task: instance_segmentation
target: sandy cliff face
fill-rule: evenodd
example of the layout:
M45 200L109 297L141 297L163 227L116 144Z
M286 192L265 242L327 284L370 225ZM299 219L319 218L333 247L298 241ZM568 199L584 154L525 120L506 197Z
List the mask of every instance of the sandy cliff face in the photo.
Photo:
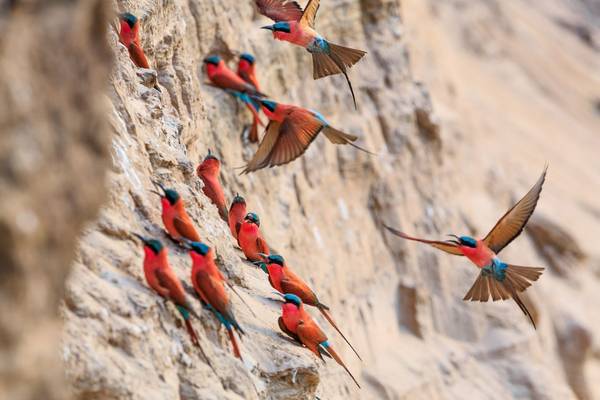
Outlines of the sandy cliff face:
M472 398L593 398L593 377L598 373L595 312L583 304L597 299L597 247L583 243L576 256L565 250L565 240L581 240L595 231L593 193L561 199L568 189L598 184L591 172L577 181L568 169L570 158L561 152L570 141L562 138L558 128L549 142L527 115L514 114L529 130L506 126L507 133L484 135L461 120L486 122L488 109L458 102L444 103L442 88L450 81L457 92L464 82L450 73L454 59L436 70L419 51L438 57L445 48L425 34L411 43L417 58L410 69L408 42L426 21L444 41L454 14L439 16L434 5L392 0L323 1L318 18L318 29L333 41L367 50L369 55L351 71L360 109L355 113L342 76L312 82L309 56L303 51L270 39L250 1L116 1L115 8L141 16L143 43L163 89L161 93L144 84L147 73L134 67L113 31L108 35L117 60L109 88L113 165L109 174L108 199L99 219L85 231L67 288L62 312L65 321L63 355L76 399L313 399L317 394L321 399ZM359 392L340 367L331 362L325 366L307 351L281 338L276 321L280 309L264 274L242 261L225 225L206 197L193 170L209 148L222 160L222 181L229 200L239 191L260 216L267 239L316 290L363 356L362 364L324 322L332 342L364 387ZM171 264L182 279L189 281L190 258L162 234L158 198L149 192L156 178L181 192L204 240L217 250L219 265L256 315L233 295L234 309L247 333L242 342L244 365L231 356L227 338L211 316L196 306L203 320L196 322L210 365L192 348L172 306L163 302L143 282L141 249L130 232L144 232L168 244ZM525 299L535 312L539 327L535 333L513 304L467 304L460 301L477 273L465 260L444 256L382 233L381 220L424 235L485 232L509 205L512 197L521 195L536 179L546 159L552 163L540 208L537 234L525 234L506 251L506 258L527 265L549 265L548 252L569 255L569 268L552 267ZM206 85L201 65L205 55L216 51L234 63L233 55L241 50L256 54L262 90L278 100L317 109L341 129L361 136L360 144L378 153L373 157L317 139L304 156L293 164L242 177L237 170L255 149L239 139L249 115L228 96ZM596 122L592 109L580 125L578 149L599 140L589 133ZM434 116L427 88L414 82L416 74L431 79L433 101L440 104L441 120ZM493 10L481 25L504 35L503 21ZM581 99L584 83L568 87L573 99ZM475 83L466 87L485 97L487 90ZM559 224L564 235L557 238L547 224ZM530 75L508 75L507 81L515 77L526 86ZM545 15L514 1L544 22ZM564 33L552 24L548 31L562 38ZM578 116L565 111L565 124ZM486 155L485 150L493 144L500 150ZM518 157L503 153L518 146ZM583 221L578 227L571 224L571 217ZM439 73L425 76L426 66ZM518 162L537 149L531 160ZM529 147L519 145L527 138Z

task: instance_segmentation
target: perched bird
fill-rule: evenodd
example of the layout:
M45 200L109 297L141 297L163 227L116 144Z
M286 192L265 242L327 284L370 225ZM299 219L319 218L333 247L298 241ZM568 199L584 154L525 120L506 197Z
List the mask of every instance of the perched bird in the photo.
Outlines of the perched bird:
M177 242L181 242L183 238L193 241L200 242L200 237L191 219L185 209L184 203L179 194L173 189L167 189L160 183L152 182L164 192L162 194L156 191L151 191L161 197L162 211L162 219L166 230L170 237Z
M358 387L360 388L359 384L336 352L329 343L326 335L303 307L302 301L297 295L288 293L283 296L285 302L282 306L282 315L278 320L279 327L285 333L292 338L305 346L323 361L322 354L329 355L341 366L342 366Z
M247 213L246 208L246 203L244 198L237 193L233 200L229 209L228 218L229 227L233 237L237 240L238 238L238 232L242 224Z
M293 294L299 297L303 303L318 308L321 313L352 349L359 359L361 359L358 353L340 330L329 313L329 307L319 301L318 297L308 285L290 269L282 256L273 254L269 255L264 254L260 254L266 261L256 262L269 277L269 281L272 287L282 294Z
M228 67L222 59L216 55L211 55L204 59L207 75L212 85L226 91L233 96L241 100L253 114L254 123L263 125L258 114L260 110L260 104L254 99L266 96L251 83L247 82ZM254 138L250 132L249 140L254 142L258 141L257 127Z
M186 241L186 246L190 250L189 254L192 259L192 266L191 279L195 290L207 308L214 314L221 324L225 326L232 344L233 352L236 358L242 359L238 343L234 333L234 328L241 335L245 333L239 325L235 318L229 296L225 288L225 282L221 273L215 264L212 249L203 243Z
M223 190L219 180L220 166L220 160L214 156L209 149L207 155L202 162L197 168L197 176L203 181L204 185L202 189L204 194L206 195L217 208L221 217L226 221L228 220L228 214Z
M534 327L536 326L532 316L520 298L518 293L522 292L538 279L544 268L530 267L507 264L500 260L497 254L520 234L534 211L538 201L546 175L547 165L538 180L526 195L510 209L506 213L495 225L485 238L479 240L468 236L448 235L455 238L447 241L438 241L415 238L388 226L384 225L392 233L405 239L417 241L428 244L438 249L454 255L465 256L482 270L463 300L487 302L490 296L494 301L512 298L523 312L530 320Z
M333 44L327 40L315 30L315 17L320 4L320 0L310 0L303 11L295 1L281 0L255 0L260 13L275 21L275 23L261 28L271 30L275 39L289 42L302 47L312 54L313 62L313 78L318 79L329 75L344 74L351 92L355 108L357 107L355 95L349 78L346 71L361 59L367 53L364 51Z
M193 344L199 347L199 340L190 320L191 315L199 319L197 314L192 309L186 297L184 289L181 283L169 265L167 255L167 250L158 240L146 238L138 234L133 234L144 243L144 250L145 256L143 266L145 277L149 286L161 296L174 302L183 319L184 319L186 328Z
M139 35L139 21L137 17L130 13L126 12L119 15L120 24L119 41L128 49L131 59L136 66L142 68L150 68L149 64L141 45Z
M254 156L248 163L242 173L243 174L255 171L263 168L284 165L294 160L304 153L308 147L322 130L331 143L343 145L348 144L366 153L373 154L351 142L358 140L356 136L350 135L333 128L320 113L292 105L288 105L265 99L259 99L264 111L270 121L267 127L266 132Z
M255 57L248 53L241 53L238 64L237 73L244 81L252 85L256 90L260 90L258 80L255 71ZM250 128L250 132L248 137L250 142L258 142L258 125L263 125L262 121L258 118L258 114L251 110L253 113L253 122ZM254 107L258 104L254 102L251 104L247 103L247 107ZM255 107L254 110L259 111Z
M260 225L260 220L257 214L250 212L245 217L238 231L238 243L247 259L251 261L263 261L263 257L259 254L269 254L269 248L265 240L263 239L259 229Z
M237 70L237 74L246 82L252 85L256 90L260 90L258 80L256 76L255 69L255 57L248 53L242 53L239 58Z

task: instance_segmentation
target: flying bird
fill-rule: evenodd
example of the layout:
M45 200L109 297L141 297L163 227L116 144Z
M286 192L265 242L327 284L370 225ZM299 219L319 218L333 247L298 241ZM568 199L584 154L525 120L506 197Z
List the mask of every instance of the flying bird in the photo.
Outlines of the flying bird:
M238 323L233 313L232 305L228 294L225 288L225 280L215 263L212 249L203 243L186 241L185 246L189 249L189 253L193 263L192 267L191 276L193 287L205 306L209 309L226 329L230 339L235 357L242 359L238 343L234 333L234 329L240 336L245 333Z
M348 144L369 154L373 154L353 143L357 137L335 129L329 123L320 113L292 105L288 105L265 99L259 99L264 111L270 121L266 128L266 132L255 154L245 167L241 174L252 172L267 167L272 167L286 164L301 156L316 137L322 131L328 140L334 144L344 145Z
M231 233L233 237L237 240L238 238L238 232L242 224L247 213L246 208L246 202L244 198L237 193L230 206L228 216L228 221Z
M145 256L143 264L144 275L149 286L162 297L173 302L184 320L186 328L192 342L195 346L200 347L199 340L197 335L190 321L191 315L199 319L199 317L192 309L186 297L184 289L181 283L169 265L167 254L167 250L158 240L146 238L138 234L133 234L143 242Z
M278 323L281 330L293 339L304 345L318 357L323 360L322 354L330 356L341 366L342 366L358 387L360 388L359 384L342 360L329 343L326 335L303 307L302 301L297 295L288 293L283 296L285 302L282 306L282 316L278 319Z
M181 242L183 238L200 243L200 237L191 219L185 209L184 203L179 194L173 189L168 189L158 182L152 182L162 190L163 194L157 191L151 191L161 197L162 213L162 219L166 230L169 235L174 241Z
M538 202L547 171L547 165L538 180L525 196L504 214L488 234L482 239L477 239L467 236L450 235L455 239L444 241L427 240L413 237L391 227L384 225L392 233L405 239L422 242L453 255L465 256L482 270L474 283L463 299L464 300L487 302L491 295L493 301L513 299L535 327L534 319L518 294L528 288L532 282L538 279L544 268L520 266L505 263L496 255L520 234L533 213Z
M119 15L120 24L119 41L128 49L131 59L136 66L142 68L150 68L149 64L141 45L139 34L139 21L136 16L128 12Z
M282 294L293 294L299 297L303 303L317 308L332 326L342 337L354 352L360 360L361 359L359 354L338 327L329 313L329 307L319 301L318 297L306 282L305 282L293 272L287 264L282 256L274 254L268 255L264 254L260 254L266 261L256 262L269 277L269 281L272 287Z
M357 107L355 95L349 78L346 71L361 59L367 52L338 45L328 41L315 30L315 17L320 4L320 0L310 0L303 11L296 1L284 0L254 0L261 14L273 20L276 23L261 28L271 30L275 39L289 42L304 48L312 55L313 63L313 78L318 79L329 75L344 74L351 92L355 108Z
M252 113L253 117L253 125L257 124L263 125L258 114L260 110L260 105L256 99L266 96L257 89L253 84L246 81L227 66L222 58L216 55L210 55L203 60L206 67L206 73L212 85L223 90L242 101ZM256 126L255 138L251 130L249 140L253 142L258 142L258 131Z
M242 78L246 82L250 84L259 92L260 89L255 70L255 57L248 53L241 53L238 63L237 72L238 76ZM253 122L250 128L250 132L248 138L250 142L258 142L258 125L263 125L262 121L258 118L258 114L253 112ZM256 107L256 101L251 104L247 104L247 107ZM258 113L258 109L254 108Z
M257 214L250 212L244 218L244 220L240 226L237 235L238 243L247 259L251 261L263 261L263 257L259 254L269 254L269 248L266 241L262 237L260 230L260 220Z
M220 166L220 160L213 155L209 149L207 155L202 162L197 168L197 176L203 181L204 185L202 189L203 192L217 208L221 217L226 221L228 220L228 214L223 189L219 180Z

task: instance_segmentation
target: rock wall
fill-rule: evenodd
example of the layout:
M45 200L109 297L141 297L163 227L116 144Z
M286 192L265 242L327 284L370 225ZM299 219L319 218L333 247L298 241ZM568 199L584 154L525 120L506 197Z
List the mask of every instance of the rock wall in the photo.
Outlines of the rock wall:
M148 71L135 69L113 30L108 35L117 60L109 86L113 163L109 175L108 199L96 223L85 231L65 293L63 355L75 399L285 399L349 399L525 398L544 399L591 398L597 390L583 374L597 375L596 327L588 324L596 313L581 304L597 298L597 252L584 245L568 279L552 267L526 296L540 328L535 332L513 303L467 304L461 300L477 273L465 260L446 256L384 234L381 221L424 235L441 236L446 233L485 233L516 196L520 196L536 179L544 163L532 161L519 171L498 166L501 154L485 163L479 155L470 165L466 152L478 132L447 118L449 105L436 117L427 88L414 79L432 65L409 61L409 45L417 57L430 41L410 41L423 20L440 25L440 38L446 26L435 19L436 4L393 0L323 1L317 21L319 30L333 41L367 50L369 55L351 71L360 111L355 112L342 76L313 81L309 56L303 51L271 39L251 1L144 0L114 2L115 11L131 11L141 18L143 46L157 72L162 93L147 84ZM260 216L265 237L314 288L363 356L362 364L324 322L332 342L364 387L359 391L336 363L321 364L311 353L284 340L276 326L280 308L263 273L243 261L217 211L204 196L194 170L209 148L222 160L222 181L229 200L239 191ZM243 364L231 356L228 339L211 316L196 307L203 319L197 323L207 361L191 346L172 306L159 298L144 284L141 247L130 233L143 232L168 244L172 267L181 278L189 282L190 257L167 240L161 229L159 201L150 191L156 178L181 192L204 240L217 250L219 265L250 308L233 295L235 311L247 333L242 341ZM255 53L262 90L278 100L317 109L337 126L361 137L360 144L378 153L375 157L317 139L302 158L287 166L239 177L239 168L256 150L239 137L250 116L229 96L204 84L202 60L209 53L219 53L233 64L239 51ZM566 175L567 159L553 158L539 212L561 226L567 236L575 235L560 211L560 194L553 190L555 176ZM533 243L524 235L506 251L506 257L523 265L551 265L538 248L557 245L536 233ZM504 33L503 14L486 7L493 2L478 1L488 17L480 26ZM477 142L476 154L483 154L490 142L509 145L496 137ZM434 80L428 82L436 105L441 97Z
M102 98L107 79L112 53L106 44L105 35L108 11L102 1L71 2L19 1L0 2L0 72L0 124L2 132L0 136L0 266L0 392L5 399L62 399L65 395L63 374L59 364L59 344L61 329L58 307L76 244L76 238L85 222L94 217L104 196L104 178L110 155L109 132L105 123L106 105Z

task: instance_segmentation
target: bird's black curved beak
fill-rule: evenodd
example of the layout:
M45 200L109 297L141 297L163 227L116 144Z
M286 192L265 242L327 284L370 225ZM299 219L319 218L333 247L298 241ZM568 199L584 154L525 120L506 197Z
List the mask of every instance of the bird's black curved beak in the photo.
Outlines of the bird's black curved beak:
M446 240L446 242L456 245L460 245L460 242L459 237L453 234L448 234L446 235L455 239Z
M180 239L182 247L183 247L188 250L192 250L192 243L194 242L186 238L182 237Z
M162 190L163 194L160 193L160 192L152 190L149 192L151 192L158 195L162 197L166 192L166 190L164 186L159 182L152 180L151 182L158 188Z
M271 25L267 25L269 26L264 26L259 29L264 29L274 31L274 27Z
M136 237L141 241L143 242L141 243L147 244L148 240L148 239L137 233L133 232L132 235Z

